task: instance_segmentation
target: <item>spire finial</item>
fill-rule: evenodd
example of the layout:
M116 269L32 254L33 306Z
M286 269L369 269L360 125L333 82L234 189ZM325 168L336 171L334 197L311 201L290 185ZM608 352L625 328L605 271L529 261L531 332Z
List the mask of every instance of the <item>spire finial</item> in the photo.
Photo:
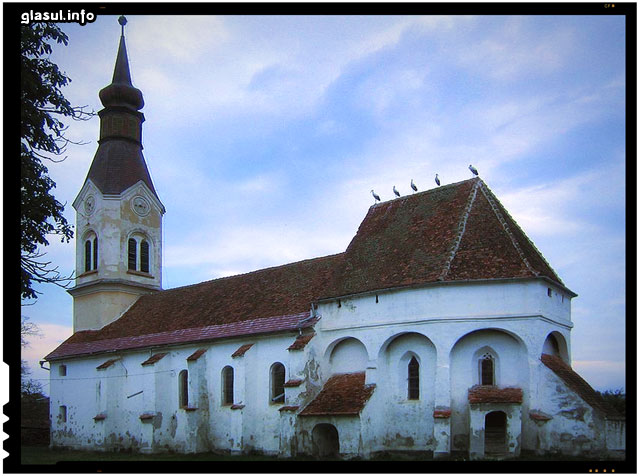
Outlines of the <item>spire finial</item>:
M125 16L123 15L121 15L118 19L118 23L120 24L122 29L121 34L123 37L124 35L124 28L127 23L127 20Z

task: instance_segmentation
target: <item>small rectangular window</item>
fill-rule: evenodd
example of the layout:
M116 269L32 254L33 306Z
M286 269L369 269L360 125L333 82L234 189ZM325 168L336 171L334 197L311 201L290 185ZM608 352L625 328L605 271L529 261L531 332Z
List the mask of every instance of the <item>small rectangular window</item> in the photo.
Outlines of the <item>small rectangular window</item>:
M60 422L66 422L67 420L67 407L63 405L59 407L59 418Z
M62 364L59 367L59 375L62 376L66 376L67 372L67 370L66 365Z
M549 288L548 287L547 292L548 297L552 297L552 290L553 289Z
M137 243L135 239L128 239L128 269L136 271L137 267Z
M145 240L141 241L140 254L140 271L148 273L149 271L149 249L150 251L149 243Z
M188 385L188 372L186 369L179 372L179 406L182 408L188 407L189 400Z

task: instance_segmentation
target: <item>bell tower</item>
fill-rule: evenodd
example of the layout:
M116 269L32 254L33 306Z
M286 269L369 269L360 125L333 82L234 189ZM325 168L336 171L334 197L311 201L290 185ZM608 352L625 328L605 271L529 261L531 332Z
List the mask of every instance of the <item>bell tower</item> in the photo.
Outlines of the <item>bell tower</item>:
M144 104L142 93L132 85L124 36L125 16L118 19L122 29L112 82L98 93L104 108L98 112L100 123L98 147L83 186L73 203L76 214L76 285L68 291L73 297L73 331L99 329L120 317L140 295L162 289L162 220L165 210L154 188L142 151L142 124L145 116L140 112Z

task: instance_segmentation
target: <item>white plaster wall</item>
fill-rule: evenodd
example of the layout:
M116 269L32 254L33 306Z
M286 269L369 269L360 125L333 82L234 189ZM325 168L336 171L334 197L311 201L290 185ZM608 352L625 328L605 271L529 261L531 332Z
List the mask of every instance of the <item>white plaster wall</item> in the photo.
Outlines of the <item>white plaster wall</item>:
M466 451L469 431L469 414L468 389L474 385L480 384L478 362L479 354L490 348L497 358L494 369L497 386L502 387L517 387L523 389L524 394L528 394L528 367L526 351L523 344L510 335L502 331L494 330L480 330L469 334L458 341L451 352L451 414L452 441L453 449ZM524 397L523 407L527 408L527 401Z
M398 450L433 451L434 447L433 434L433 415L435 396L435 384L436 350L431 341L421 334L407 333L395 336L382 352L377 361L378 378L375 391L362 413L363 424L367 430L366 446L373 451L380 451L390 448ZM419 361L419 399L408 400L408 364L412 355Z
M599 415L581 398L547 367L540 363L539 398L536 408L549 415L553 418L545 423L537 423L538 437L542 450L570 454L578 454L605 449L605 435L606 427L604 419Z
M73 204L76 209L76 259L76 285L86 284L99 280L121 280L160 289L162 284L162 215L164 211L162 205L143 182L139 182L119 195L103 195L89 179ZM135 297L124 298L124 293L106 293L97 287L94 293L82 296L81 300L74 304L74 330L97 329L114 320L129 306ZM130 235L135 232L142 234L151 242L150 266L149 273L133 273L128 271L128 257L127 242ZM85 273L85 257L84 252L85 238L89 232L94 232L98 239L98 266L96 271ZM131 209L131 200L138 195L146 198L152 207L147 216L139 216ZM95 209L90 215L86 214L84 204L88 196L95 197ZM101 316L96 320L94 314Z
M285 448L305 449L304 431L312 431L298 418L300 432L281 430L292 417L278 411L282 405L269 403L270 369L273 362L281 362L286 368L286 380L302 378L304 384L286 390L285 405L306 406L333 373L366 369L366 381L377 387L357 422L337 425L349 453L356 447L365 452L393 449L446 451L459 448L460 438L468 440L467 389L477 383L477 364L472 360L475 352L488 345L499 355L498 385L522 387L524 393L523 414L547 398L537 387L541 371L539 357L549 332L560 332L570 346L570 322L567 304L547 297L547 284L540 281L502 283L434 286L381 293L356 297L345 300L320 303L317 312L321 318L316 327L317 334L302 351L286 351L298 334L290 333L150 350L121 353L121 361L106 372L115 373L112 378L102 380L101 396L97 396L95 367L113 356L109 355L68 360L68 377L79 376L85 385L69 378L58 382L52 364L52 409L67 403L70 418L65 426L54 422L53 444L92 447L103 439L108 447L131 447L154 450L203 451L209 448L276 453ZM420 358L420 401L407 401L404 378L407 352L412 352ZM221 371L227 364L234 368L234 402L245 407L235 411L221 404L222 385ZM178 408L178 371L188 368L190 373L190 404L198 409L191 412ZM441 435L450 428L439 424L435 442L434 438L433 408L452 407L451 434ZM140 366L154 352L171 352L151 367ZM199 348L209 349L196 363L187 363L185 359ZM231 358L240 345L254 343L243 357ZM148 423L140 423L139 414L153 411L157 416ZM92 417L106 408L108 419L94 424ZM535 447L534 436L523 435L523 442ZM527 417L523 428L536 426ZM542 308L557 318L540 314ZM125 398L141 390L141 395Z
M338 300L333 300L320 303L318 311L323 317L316 328L322 330L330 330L394 324L405 322L415 323L423 320L443 320L500 318L504 319L543 315L566 324L570 322L570 300L566 297L564 302L547 297L548 284L541 280L519 281L476 282L475 283L434 285L421 288L410 288L380 292L376 301L376 294L355 296Z

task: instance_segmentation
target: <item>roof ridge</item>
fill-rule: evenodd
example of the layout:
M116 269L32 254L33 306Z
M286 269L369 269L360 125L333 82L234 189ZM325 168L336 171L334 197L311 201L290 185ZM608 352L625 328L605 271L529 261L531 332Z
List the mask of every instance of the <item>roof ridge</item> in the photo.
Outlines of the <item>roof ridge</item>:
M460 245L463 236L466 230L466 224L474 202L477 195L477 190L481 182L481 179L471 179L476 181L469 194L466 205L459 222L458 221L457 233L452 246L445 261L443 269L437 280L444 281L449 272L451 265Z
M520 258L528 269L536 276L540 276L540 272L534 269L525 256L515 237L509 227L503 215L500 211L497 206L492 193L487 193L485 182L479 181L485 186L481 188L482 192L499 222L506 233L517 252Z
M516 238L506 222L504 218L503 212L510 218L514 225L539 257L553 273L556 276L548 276L556 279L563 284L557 273L551 266L540 251L530 239L505 208L499 201L485 183L481 181L483 194L488 201L494 213L510 238L514 247L527 267L537 277L543 273L535 269L527 259Z
M370 209L379 207L382 205L387 204L398 201L402 201L416 197L422 196L427 194L439 192L446 189L451 188L457 187L463 183L473 181L479 179L474 177L474 178L464 180L444 185L405 195L400 197L396 197L388 200L375 203L368 208Z

